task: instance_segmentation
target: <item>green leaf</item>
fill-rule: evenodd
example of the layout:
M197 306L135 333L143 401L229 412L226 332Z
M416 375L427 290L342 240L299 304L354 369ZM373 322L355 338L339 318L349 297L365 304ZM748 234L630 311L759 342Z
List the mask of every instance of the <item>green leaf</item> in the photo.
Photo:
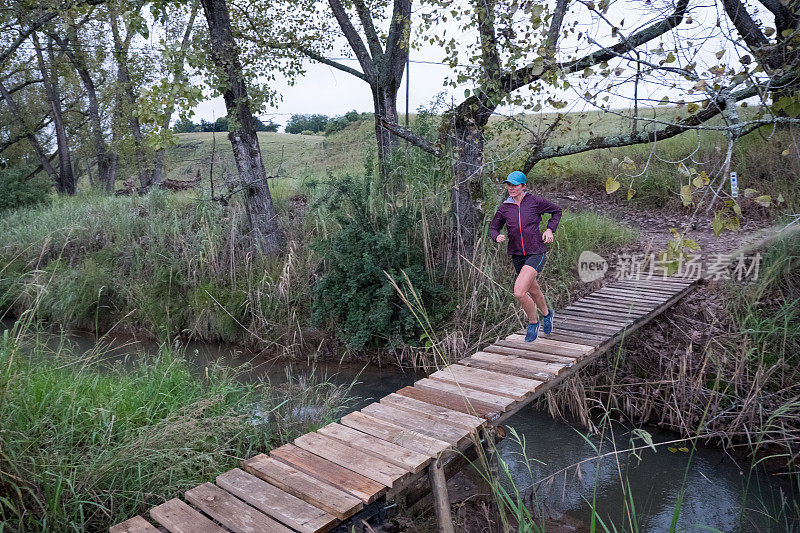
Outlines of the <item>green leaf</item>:
M734 202L733 209L734 213L739 216L742 216L742 211L740 205L737 203L739 202Z
M712 229L714 233L715 237L719 237L725 229L725 221L719 212L717 212L712 222Z
M692 181L692 185L694 185L694 187L698 189L702 188L705 184L701 175L697 174Z
M615 177L609 177L607 180L605 185L607 194L611 194L620 188L621 184Z
M631 187L629 187L627 194L627 200L631 201L630 200L635 196L636 190Z
M744 196L749 198L750 197L758 193L758 191L752 188L746 188L744 191Z
M687 107L687 109L688 113L693 114L697 112L700 108L699 104L693 103L689 103Z
M677 59L676 58L673 52L670 51L667 55L666 60L665 58L665 63L671 63L675 61Z

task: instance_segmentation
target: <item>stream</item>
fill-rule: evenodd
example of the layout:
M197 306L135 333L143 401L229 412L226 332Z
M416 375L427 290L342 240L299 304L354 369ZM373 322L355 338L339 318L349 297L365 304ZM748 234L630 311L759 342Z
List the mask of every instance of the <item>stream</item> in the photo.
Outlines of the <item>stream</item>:
M638 450L636 454L625 452L592 459L598 455L594 448L599 446L601 454L630 448L634 428L620 424L613 424L613 439L607 434L601 448L599 437L586 435L586 429L575 421L554 420L549 414L529 405L506 421L507 438L498 445L500 456L507 466L517 491L527 491L536 483L536 495L547 517L588 525L591 519L591 501L595 501L598 516L611 530L668 531L683 487L677 531L786 531L786 527L778 517L784 502L795 527L798 513L790 508L800 505L797 483L792 484L788 476L769 475L761 469L751 469L750 460L735 460L718 448L698 444L693 453L680 450L690 444L682 442ZM316 365L315 372L338 384L349 385L355 380L351 393L355 398L348 410L356 410L422 378L423 374L404 371L395 367L357 366L326 363ZM230 346L189 342L185 347L187 358L201 376L206 365L216 360L234 366L249 362L254 368L240 379L246 380L269 379L273 384L287 380L283 362L259 363ZM147 343L121 345L104 352L104 356L133 363L144 352L157 352L158 346ZM628 486L633 497L637 529L630 527L625 506L624 486ZM651 427L645 428L656 444L676 440L676 434ZM93 336L72 335L69 339L80 351L94 348ZM512 436L511 427L525 441L527 462L521 455L521 448ZM295 374L312 371L310 367L294 364L292 370ZM644 446L643 439L635 438L634 446ZM579 473L574 465L582 461ZM506 488L513 489L511 482L505 482ZM3 320L3 329L12 325Z

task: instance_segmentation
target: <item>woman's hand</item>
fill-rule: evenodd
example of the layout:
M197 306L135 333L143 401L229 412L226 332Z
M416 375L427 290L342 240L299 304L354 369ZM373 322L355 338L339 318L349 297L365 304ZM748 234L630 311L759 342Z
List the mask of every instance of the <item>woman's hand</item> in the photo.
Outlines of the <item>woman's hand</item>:
M549 243L553 242L554 238L552 230L549 227L543 234L542 236L544 243Z
M497 243L501 243L505 242L506 238L506 236L501 234L497 237L496 241Z

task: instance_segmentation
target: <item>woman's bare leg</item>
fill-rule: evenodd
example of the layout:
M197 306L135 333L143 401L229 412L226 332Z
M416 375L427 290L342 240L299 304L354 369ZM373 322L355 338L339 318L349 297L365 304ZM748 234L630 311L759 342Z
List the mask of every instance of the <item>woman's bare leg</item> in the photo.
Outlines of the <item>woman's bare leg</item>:
M538 322L538 317L536 309L537 303L531 296L530 290L533 282L538 289L538 282L536 282L537 272L534 268L528 265L524 265L521 270L515 282L514 289L514 296L518 301L528 317L530 323L534 323ZM545 301L540 288L537 290L542 301ZM543 308L546 309L546 302Z
M538 274L532 277L528 291L536 305L543 315L547 315L549 311L547 303L540 286L538 283Z

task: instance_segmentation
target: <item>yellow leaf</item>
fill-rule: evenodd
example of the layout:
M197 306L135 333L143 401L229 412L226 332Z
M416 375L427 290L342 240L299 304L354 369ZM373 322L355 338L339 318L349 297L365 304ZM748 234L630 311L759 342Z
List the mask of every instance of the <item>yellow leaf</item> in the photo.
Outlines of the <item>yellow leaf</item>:
M692 202L692 190L690 185L683 185L681 188L681 198L684 206L689 206Z
M693 114L697 112L700 108L699 104L693 103L689 103L687 107L687 111L691 114Z
M781 155L786 156L788 156L790 153L790 149L788 148L781 153Z
M609 177L606 182L606 190L607 194L611 194L620 188L620 182L616 180L617 179L613 177Z
M703 179L701 175L697 175L692 181L693 186L698 189L704 186L705 184Z
M771 197L768 195L762 195L755 198L754 199L755 203L756 202L760 205L765 207L769 207L772 203L771 201Z
M668 451L673 452L671 453L675 453L677 452L677 448L672 447L668 447Z
M627 199L630 200L635 196L636 191L632 188L629 187L627 195Z
M689 449L686 447L682 447L677 449L682 452L687 453L689 452Z

